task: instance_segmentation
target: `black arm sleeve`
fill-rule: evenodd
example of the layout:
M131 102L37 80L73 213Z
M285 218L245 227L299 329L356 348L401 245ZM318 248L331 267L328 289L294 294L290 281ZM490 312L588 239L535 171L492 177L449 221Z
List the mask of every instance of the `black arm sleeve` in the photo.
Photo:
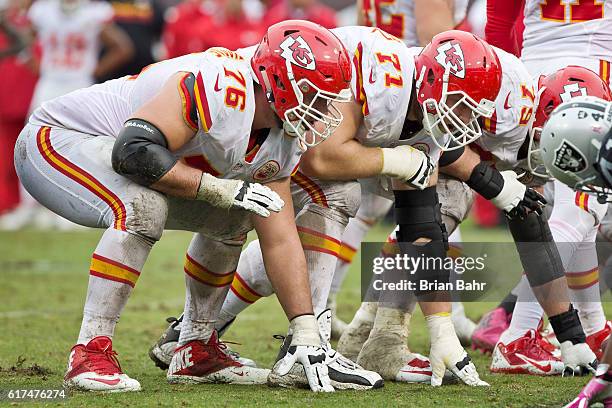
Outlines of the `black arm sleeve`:
M444 151L440 157L438 163L439 167L444 167L452 164L458 160L463 154L465 150L465 146L448 151ZM452 140L448 147L453 147L458 144Z
M114 144L112 155L112 166L115 171L137 183L148 187L166 174L176 163L178 159L172 155L168 148L167 140L161 131L148 121L140 119L129 119L125 123Z

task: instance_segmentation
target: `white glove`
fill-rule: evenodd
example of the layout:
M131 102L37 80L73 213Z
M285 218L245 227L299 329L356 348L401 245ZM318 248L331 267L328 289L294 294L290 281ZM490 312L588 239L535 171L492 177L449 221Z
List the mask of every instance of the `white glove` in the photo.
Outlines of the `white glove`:
M518 176L513 170L508 170L500 172L504 180L504 184L501 192L495 197L490 200L495 206L504 211L509 212L517 206L524 198L527 187L518 180Z
M326 350L321 341L317 321L313 315L304 315L294 318L291 322L291 326L293 330L292 341L286 355L280 360L276 364L274 368L279 375L286 375L294 364L298 363L302 365L312 391L317 392L335 392L328 375L327 357Z
M564 342L560 344L561 358L565 366L563 373L563 376L576 376L585 375L589 373L595 373L597 365L597 360L595 355L586 343L573 344L570 340Z
M481 380L477 371L469 356L461 345L455 333L450 315L432 315L426 317L427 323L430 333L431 342L429 359L432 369L431 386L441 386L446 369L449 370L463 382L470 386L490 386L487 382Z
M278 212L283 208L284 202L278 195L278 194L267 187L258 183L252 183L241 180L232 180L220 179L205 173L203 173L196 199L206 201L214 206L226 209L237 208L245 209L263 217L268 217L271 211Z
M428 186L430 177L436 167L432 162L430 157L425 153L408 145L402 145L392 148L382 148L383 158L383 166L381 174L400 179L411 186L422 190Z

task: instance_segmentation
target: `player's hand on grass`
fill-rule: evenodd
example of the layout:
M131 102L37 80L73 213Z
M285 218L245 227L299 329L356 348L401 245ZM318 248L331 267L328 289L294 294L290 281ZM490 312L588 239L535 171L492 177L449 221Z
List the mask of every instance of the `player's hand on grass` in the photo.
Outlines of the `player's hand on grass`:
M288 350L287 354L276 364L276 371L281 375L286 375L294 364L298 363L302 365L309 383L311 390L315 392L335 392L331 384L328 374L328 368L326 362L326 350L321 346L295 345L291 345Z
M581 376L593 373L594 375L597 365L597 360L595 355L586 343L582 343L574 344L570 341L566 341L560 344L561 358L565 366L563 373L563 376Z
M446 369L450 370L452 373L464 383L470 386L490 386L487 382L481 380L475 366L467 353L461 345L456 335L450 316L444 314L440 315L431 315L426 317L427 324L429 329L431 341L429 360L432 368L431 386L441 386Z

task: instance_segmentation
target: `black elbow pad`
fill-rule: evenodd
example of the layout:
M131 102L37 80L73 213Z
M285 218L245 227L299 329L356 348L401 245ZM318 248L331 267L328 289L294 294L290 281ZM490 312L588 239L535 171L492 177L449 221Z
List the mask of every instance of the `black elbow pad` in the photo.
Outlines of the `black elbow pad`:
M137 183L145 186L149 186L157 181L167 173L176 163L178 159L172 155L168 148L167 140L161 131L148 121L140 119L128 119L117 137L112 152L112 166L115 171Z

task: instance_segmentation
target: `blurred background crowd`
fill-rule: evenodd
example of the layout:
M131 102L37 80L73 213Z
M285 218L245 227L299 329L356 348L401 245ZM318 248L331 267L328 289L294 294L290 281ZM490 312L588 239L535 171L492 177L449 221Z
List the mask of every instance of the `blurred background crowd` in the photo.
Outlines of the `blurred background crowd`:
M269 25L287 19L306 19L328 28L357 24L359 6L352 0L78 0L0 0L0 229L11 230L27 227L69 229L76 227L37 205L20 186L13 165L14 144L31 111L45 101L80 88L120 76L136 74L143 68L156 61L205 50L213 45L233 49L256 44ZM486 19L486 0L471 0L466 20L457 27L484 37ZM486 201L478 199L473 211L476 224L486 227L497 226L500 221L499 212ZM383 0L365 0L379 3Z

